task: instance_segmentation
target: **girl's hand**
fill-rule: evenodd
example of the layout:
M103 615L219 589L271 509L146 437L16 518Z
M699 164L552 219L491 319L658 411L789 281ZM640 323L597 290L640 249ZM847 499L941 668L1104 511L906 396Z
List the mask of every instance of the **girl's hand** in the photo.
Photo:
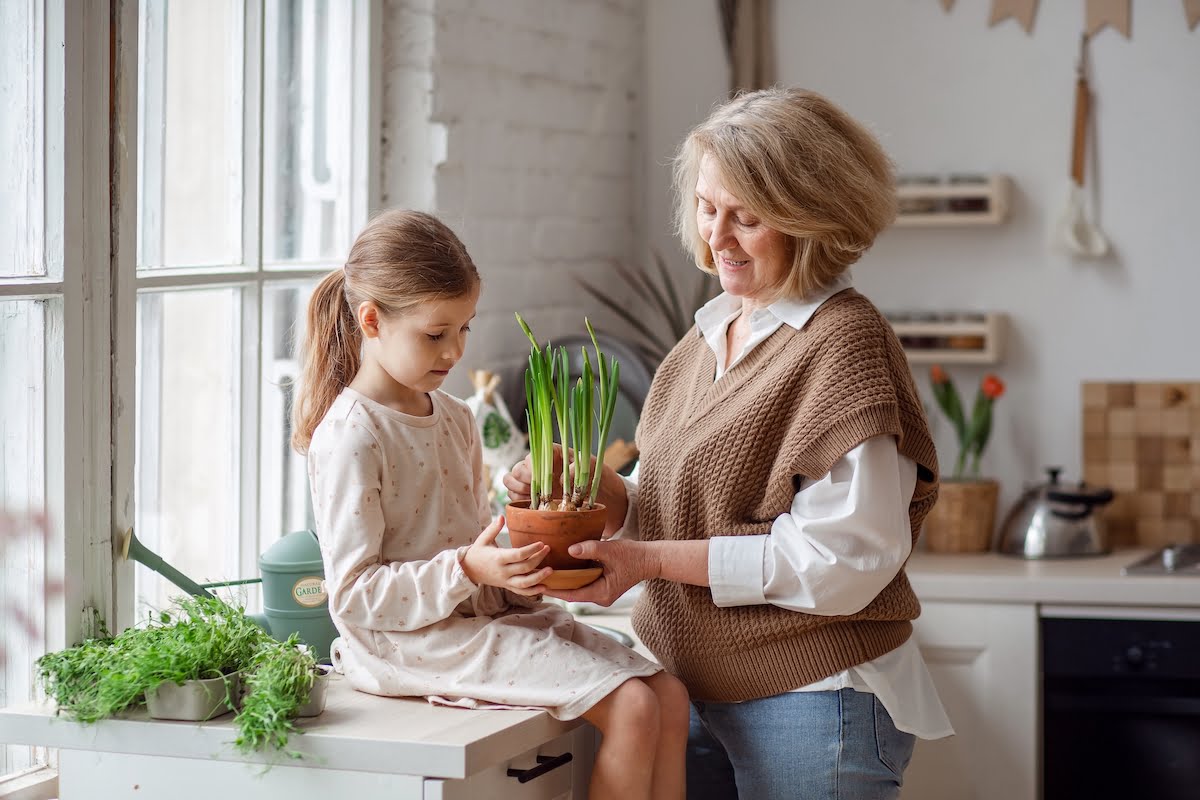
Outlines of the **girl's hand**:
M632 587L643 580L659 577L662 571L656 557L657 551L640 542L619 539L606 541L584 541L571 546L568 551L576 558L598 561L603 565L603 575L592 583L578 589L546 591L547 595L569 602L589 602L608 607Z
M501 548L494 543L504 523L504 516L499 516L479 535L474 543L470 545L462 559L462 567L468 578L477 585L488 585L509 590L519 595L530 596L544 593L545 587L540 584L552 571L548 566L539 570L538 566L551 549L543 543L534 543L521 548Z

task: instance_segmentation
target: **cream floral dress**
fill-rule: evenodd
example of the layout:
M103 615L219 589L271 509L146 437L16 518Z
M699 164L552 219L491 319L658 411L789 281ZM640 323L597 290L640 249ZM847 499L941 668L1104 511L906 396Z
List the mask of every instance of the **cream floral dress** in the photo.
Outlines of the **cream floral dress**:
M422 696L436 703L469 707L542 707L561 720L576 718L629 678L653 675L662 668L585 625L560 608L493 587L474 585L461 568L460 557L490 520L483 478L481 443L467 404L440 391L432 394L433 414L422 418L398 412L345 388L315 431L309 448L308 465L318 539L321 545L331 615L340 635L332 647L334 664L360 691L387 696Z

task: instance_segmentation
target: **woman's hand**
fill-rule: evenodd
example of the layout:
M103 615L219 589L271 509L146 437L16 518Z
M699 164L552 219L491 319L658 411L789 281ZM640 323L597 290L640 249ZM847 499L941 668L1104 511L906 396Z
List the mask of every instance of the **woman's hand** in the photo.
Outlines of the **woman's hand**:
M608 607L630 588L643 580L661 577L661 566L658 560L659 549L644 543L619 539L606 541L587 541L572 545L569 549L570 554L577 558L600 562L604 570L602 576L594 582L576 590L547 590L545 594L569 602L589 602Z
M531 456L527 454L525 458L513 466L510 471L503 476L502 481L508 491L510 501L515 502L530 500L532 475L532 469ZM551 472L554 488L552 497L558 498L562 496L562 449L560 445L554 444L554 462Z
M496 545L495 541L504 523L504 516L499 516L486 528L482 531L473 544L469 546L461 561L463 569L469 579L477 585L488 585L506 589L520 595L531 596L544 593L545 587L540 584L552 571L549 567L537 568L550 550L549 546L539 542L519 548L503 548Z

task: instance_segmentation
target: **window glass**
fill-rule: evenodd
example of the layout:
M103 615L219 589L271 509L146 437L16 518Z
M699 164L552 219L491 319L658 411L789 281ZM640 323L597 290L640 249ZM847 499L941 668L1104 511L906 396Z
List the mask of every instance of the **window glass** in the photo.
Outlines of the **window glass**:
M138 299L138 349L136 475L137 507L135 529L140 542L198 584L253 576L238 576L238 483L239 469L238 424L240 345L240 289L225 288L141 293ZM138 612L161 608L183 591L142 565L135 570Z
M43 114L43 5L33 0L3 0L0 4L0 109L0 153L4 154L5 163L0 173L0 277L45 275L44 243Z
M242 255L244 14L240 2L218 1L169 3L164 0L142 0L139 33L139 268L241 265Z
M353 4L326 0L283 0L265 5L263 148L263 258L266 263L343 261L350 244L351 230L352 53Z
M313 527L305 459L293 450L290 443L292 430L291 415L300 373L299 351L304 335L305 312L314 284L308 283L268 286L264 294L263 341L263 362L260 457L261 461L260 550L265 549L287 532Z
M47 300L0 301L0 393L0 706L25 702L32 698L32 663L44 650L46 587L44 525L39 521L45 509L46 466L45 461L45 341ZM32 765L31 748L0 745L0 776Z

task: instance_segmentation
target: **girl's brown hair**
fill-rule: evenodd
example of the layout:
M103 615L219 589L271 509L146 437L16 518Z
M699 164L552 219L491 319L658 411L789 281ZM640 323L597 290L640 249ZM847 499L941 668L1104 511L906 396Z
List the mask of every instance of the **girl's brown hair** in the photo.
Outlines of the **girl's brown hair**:
M716 275L710 246L698 233L695 189L702 159L710 156L727 188L765 225L788 236L793 256L792 268L776 295L801 299L825 287L869 249L878 233L891 223L897 214L893 165L872 133L820 94L793 88L773 88L740 95L716 108L709 118L692 130L679 149L674 166L674 187L677 197L675 219L677 232L699 269Z
M361 363L362 336L354 310L364 301L373 301L383 316L398 315L434 298L453 299L469 294L481 281L477 270L460 239L443 223L427 213L407 210L392 210L381 213L368 223L355 240L345 266L329 273L315 289L308 303L306 336L302 347L303 371L293 410L292 447L305 454L315 429L342 389L355 378Z

